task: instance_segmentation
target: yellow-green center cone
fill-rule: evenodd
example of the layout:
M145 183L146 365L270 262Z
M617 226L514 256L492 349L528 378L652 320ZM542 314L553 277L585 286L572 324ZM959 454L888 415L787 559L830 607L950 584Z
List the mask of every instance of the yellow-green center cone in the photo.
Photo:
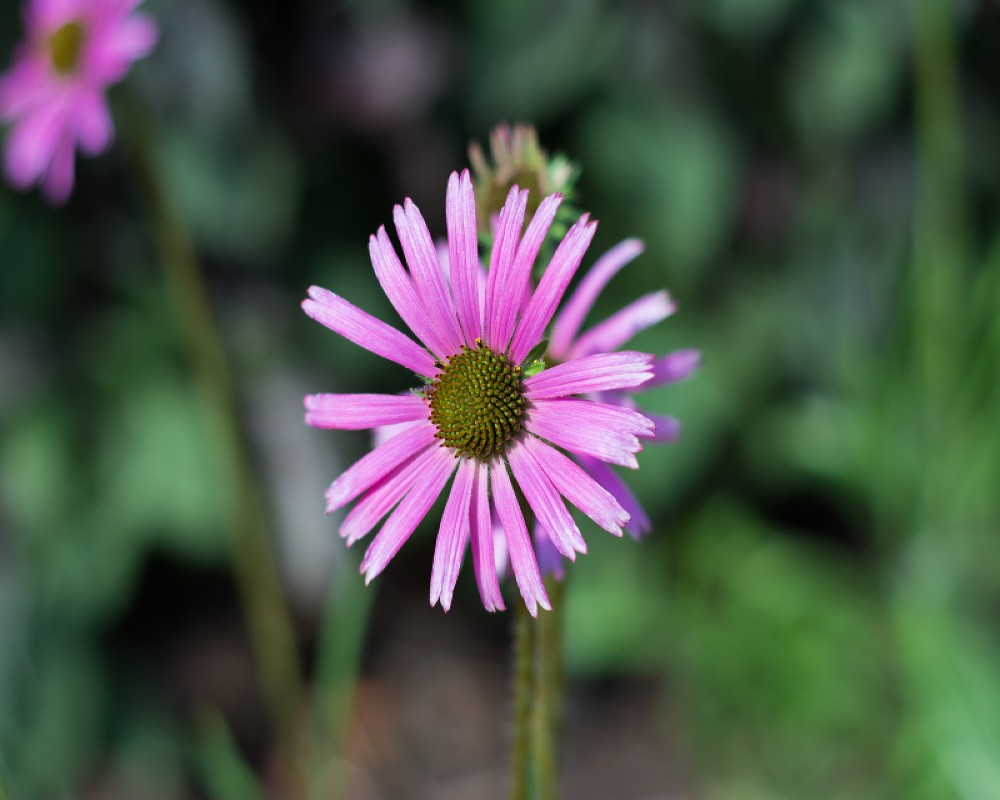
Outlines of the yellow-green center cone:
M55 31L49 38L49 48L53 66L58 73L65 75L75 72L78 68L82 52L85 32L83 26L77 22L68 22Z
M525 402L523 394L521 368L510 363L506 355L496 353L477 339L475 349L463 345L461 352L440 363L442 372L427 389L426 394L430 407L430 420L438 428L437 438L456 451L456 455L484 460L503 452L506 442L521 429L520 420L524 412Z

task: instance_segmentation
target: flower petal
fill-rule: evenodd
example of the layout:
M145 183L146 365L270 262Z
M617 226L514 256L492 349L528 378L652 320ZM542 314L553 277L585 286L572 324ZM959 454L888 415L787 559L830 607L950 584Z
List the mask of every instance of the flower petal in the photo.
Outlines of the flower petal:
M5 171L11 183L18 188L27 188L45 173L66 138L66 117L61 102L47 102L16 122L8 134L4 156Z
M495 318L494 337L505 349L514 331L517 318L530 299L530 279L533 265L563 198L557 193L544 199L532 218L523 237L517 247L516 254L502 284L496 289L500 302L491 306L491 314ZM520 232L520 223L516 229Z
M556 488L565 498L602 528L617 536L622 536L622 529L629 521L629 515L616 498L579 466L561 452L533 437L524 438L524 444Z
M486 295L484 337L487 345L498 352L505 352L509 343L510 332L507 328L505 310L515 301L511 292L511 280L516 261L516 256L527 203L528 190L519 191L516 185L511 188L496 225L493 245L490 258Z
M517 443L507 451L508 459L514 477L538 520L545 528L558 551L571 560L575 560L576 552L587 553L586 545L578 527L567 510L561 498L527 448L521 443Z
M377 277L386 295L401 318L419 339L440 358L444 358L451 354L446 341L439 334L416 291L410 277L405 271L387 234L385 228L381 225L377 234L370 237L369 248L371 260Z
M497 563L496 550L500 548L494 543L494 531L488 493L489 469L486 464L477 462L472 493L473 501L470 513L472 554L476 579L484 607L489 611L504 610L505 608L497 576Z
M453 172L449 179L446 203L446 213L448 236L448 249L452 290L465 343L471 346L482 333L478 286L480 265L479 261L476 225L475 197L468 168L459 175Z
M435 443L436 428L428 422L415 425L390 439L361 458L335 480L326 492L327 506L327 514L341 507L357 497L410 458Z
M652 378L652 355L635 352L621 352L592 355L559 364L533 376L524 381L525 394L528 400L561 397L569 395L636 387Z
M627 512L629 519L624 527L635 539L652 530L652 525L651 521L635 496L624 481L618 476L610 466L596 459L585 457L579 457L579 462L587 473L614 497Z
M644 244L638 239L626 239L601 256L584 277L556 318L552 331L550 351L556 359L565 360L568 356L575 337L596 299L613 276L624 266L644 251Z
M316 394L305 396L306 423L314 427L332 429L355 430L412 421L428 417L427 403L422 398L415 395L349 394Z
M689 377L700 365L701 356L700 351L693 349L686 349L672 352L654 361L653 368L653 378L648 387L657 386L677 382Z
M546 528L536 519L533 532L533 539L540 571L543 577L550 575L558 580L563 580L565 576L565 559L554 544Z
M644 415L648 417L654 424L655 428L654 430L653 441L657 443L671 443L676 441L680 437L681 427L680 421L674 417L670 416L651 413L643 411Z
M470 513L477 462L471 459L465 459L460 462L457 475L443 513L440 529L436 542L432 571L430 591L430 603L433 607L439 600L444 611L450 610L454 590L462 560L470 537Z
M414 282L414 286L428 316L448 354L458 353L463 342L452 300L445 285L441 268L429 231L417 207L408 198L402 207L397 205L394 209L394 219L398 235Z
M635 469L638 465L634 454L642 450L638 437L649 437L653 435L654 424L637 412L624 408L594 401L562 398L553 400L532 400L524 425L527 430L574 453L591 456L623 466Z
M571 357L582 357L593 353L613 351L627 342L637 333L661 321L674 313L677 307L664 290L644 296L623 308L579 337L570 350Z
M341 524L340 535L346 539L349 546L365 536L381 521L412 487L420 476L426 469L430 459L436 458L437 448L427 446L422 452L400 466L382 479L356 503Z
M41 180L41 189L47 200L54 205L61 205L66 202L72 190L75 172L75 153L73 141L69 135L65 135L60 141Z
M154 47L158 39L158 28L148 15L137 14L113 26L96 57L95 67L107 83L114 83L122 79L132 63L148 55Z
M512 568L520 591L530 614L536 616L539 605L547 610L551 608L539 571L522 512L515 495L503 459L497 458L491 461L490 469L494 499L507 542Z
M514 363L520 364L536 344L542 339L542 335L583 257L596 231L596 222L588 223L589 216L585 213L561 241L528 304L514 334L510 350Z
M109 109L103 92L95 90L81 92L75 103L75 131L81 150L91 156L103 151L111 142L114 131Z
M366 584L375 578L395 555L424 518L441 492L455 468L456 462L452 454L444 449L437 449L428 461L426 468L421 472L412 488L400 502L369 546L361 565L361 572L365 574Z
M303 301L302 307L307 315L352 342L376 354L400 364L419 374L430 377L438 371L430 354L411 339L394 328L363 311L337 295L314 285L309 290L310 299Z

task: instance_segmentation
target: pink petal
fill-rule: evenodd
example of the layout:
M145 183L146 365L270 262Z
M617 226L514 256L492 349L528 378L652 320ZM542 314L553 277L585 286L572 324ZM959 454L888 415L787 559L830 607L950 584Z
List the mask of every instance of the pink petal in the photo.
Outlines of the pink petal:
M557 549L570 560L575 560L576 552L586 553L586 545L578 528L565 506L561 498L527 448L523 444L519 443L507 450L509 463L518 484L540 523L545 527Z
M536 616L539 605L547 610L551 608L540 574L523 516L502 459L496 458L490 462L493 494L499 516L507 541L512 568L520 591L530 614Z
M510 292L510 283L527 203L528 190L520 191L515 184L510 190L497 222L491 255L487 283L485 313L485 343L497 352L506 352L510 332L506 330L504 308L511 304L513 297Z
M532 400L565 396L569 395L636 387L652 378L652 355L635 352L621 352L592 355L559 364L527 379L524 383L527 398Z
M616 498L598 483L579 466L559 451L529 435L522 441L556 488L565 498L602 528L617 536L621 536L623 527L629 522L629 515Z
M394 220L407 263L410 269L417 294L423 304L424 310L449 355L459 352L462 342L462 338L453 304L444 282L442 272L430 234L419 210L408 198L402 207L397 205L394 209Z
M75 170L74 165L75 154L73 141L68 135L63 137L56 149L45 173L41 180L41 189L47 200L55 206L64 204L69 196L73 187Z
M376 354L400 364L419 374L430 377L437 373L433 358L428 352L394 328L368 314L337 295L314 285L309 290L310 299L303 301L302 307L307 315L352 342Z
M477 464L473 459L465 459L460 462L457 475L443 513L440 529L436 542L432 571L430 591L430 603L432 607L440 600L442 608L446 611L450 609L454 589L464 553L470 537L470 511Z
M113 137L113 125L108 106L103 93L99 91L89 91L80 93L75 106L75 128L78 142L82 151L90 155L94 155L103 151L110 143Z
M596 299L613 276L624 266L644 251L644 244L636 239L627 239L617 245L603 255L586 274L573 294L558 315L554 324L549 348L554 357L560 360L566 360L575 337Z
M416 395L344 394L318 394L305 396L306 423L314 427L350 430L364 429L427 418L428 410L425 401Z
M596 231L596 222L588 223L589 216L585 213L561 241L527 306L513 338L510 351L514 363L521 363L533 347L542 339L542 335L583 257Z
M615 350L631 339L637 333L661 321L669 316L676 310L676 306L665 291L661 291L644 296L623 308L604 321L596 325L578 338L570 351L572 357L579 357L598 352L609 352Z
M158 38L158 30L156 24L147 15L135 15L114 25L103 42L99 52L95 53L93 66L107 83L114 83L122 79L132 63L148 55L156 45Z
M420 299L409 276L404 269L383 225L376 236L370 238L369 250L373 266L377 277L388 298L407 326L416 334L418 338L440 358L444 358L452 354L447 343L439 334Z
M340 535L347 540L348 547L365 536L378 524L412 487L425 471L430 460L437 457L438 448L427 447L419 454L382 479L356 503L341 525Z
M428 422L415 425L387 441L361 458L347 470L328 488L326 493L328 513L346 504L368 489L407 460L432 445L435 441L436 428Z
M681 425L680 421L673 417L664 415L643 412L654 424L655 428L654 430L653 441L657 443L670 443L674 442L679 438L681 430Z
M636 411L594 401L562 398L553 400L532 400L525 424L526 430L574 453L591 456L633 469L638 467L635 456L642 448L637 436L649 437L653 435L654 424Z
M53 96L54 87L45 62L35 55L27 54L17 60L8 73L0 77L0 120L11 121L27 114Z
M553 543L545 527L536 519L533 532L534 544L540 571L543 577L551 575L558 580L563 580L565 576L565 559Z
M376 577L396 554L426 515L440 494L455 468L456 461L449 451L438 449L405 497L400 502L369 546L361 565L361 572L365 574L366 585Z
M474 483L472 491L473 503L470 514L470 519L472 532L471 541L475 575L484 607L489 611L504 610L505 608L497 576L497 561L495 553L494 534L488 492L489 472L488 465L477 462Z
M467 168L460 176L453 172L449 179L446 203L449 263L451 271L451 284L465 343L471 346L481 335L481 314L478 290L480 264L478 250L474 191Z
M693 349L675 351L654 361L653 368L653 378L649 385L651 387L680 381L690 376L700 365L701 356L700 351Z
M48 102L15 123L8 135L4 161L5 171L12 184L19 188L27 188L45 173L66 136L66 117L61 102ZM70 183L72 183L72 162L70 168Z
M498 293L502 300L499 304L492 307L491 312L496 318L495 337L506 346L514 331L517 318L530 299L530 282L532 267L547 233L563 199L561 195L555 194L544 199L531 220L523 238L518 246L515 258Z
M617 500L628 514L630 520L623 526L634 538L638 538L642 535L652 530L652 524L648 516L628 486L614 471L610 466L596 459L584 457L580 457L579 461L588 474Z

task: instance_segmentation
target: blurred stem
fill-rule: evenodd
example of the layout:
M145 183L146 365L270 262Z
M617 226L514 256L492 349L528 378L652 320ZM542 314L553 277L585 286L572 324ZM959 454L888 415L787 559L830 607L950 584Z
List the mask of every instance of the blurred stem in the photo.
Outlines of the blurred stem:
M524 603L517 599L515 614L514 645L514 727L511 760L511 800L529 800L529 777L528 772L531 737L534 666L536 641L534 632L535 620L528 611Z
M534 692L533 721L533 752L537 773L538 799L543 800L555 800L559 795L558 748L562 726L564 674L563 655L563 628L564 616L562 607L565 594L563 581L552 578L545 581L553 611L542 614L535 624L536 670Z
M185 344L215 432L227 475L235 479L230 511L231 545L236 577L265 696L284 756L292 757L296 716L300 705L302 676L291 622L276 569L260 491L256 483L224 353L217 331L205 284L192 240L163 182L148 117L134 99L123 109L133 162L147 204Z
M354 689L363 647L369 614L376 592L376 587L367 587L360 580L335 580L331 586L324 615L318 654L313 707L313 736L310 753L310 779L309 795L317 800L327 800L347 796L346 776L342 772L330 768L330 757L346 758L346 740L354 697Z

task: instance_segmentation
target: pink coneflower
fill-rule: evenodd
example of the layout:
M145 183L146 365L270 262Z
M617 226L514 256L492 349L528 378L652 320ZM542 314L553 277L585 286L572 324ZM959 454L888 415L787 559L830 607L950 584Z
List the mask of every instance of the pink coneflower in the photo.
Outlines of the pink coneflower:
M74 147L92 155L102 152L112 141L113 127L105 96L106 88L122 79L133 62L149 53L157 40L157 28L146 16L131 13L140 0L29 0L23 10L26 38L16 50L14 66L0 79L0 121L12 123L4 155L4 169L11 183L22 189L39 182L46 197L55 204L66 201L74 181Z
M563 500L567 500L605 529L619 536L630 517L616 498L560 450L634 469L641 438L653 435L654 423L634 410L573 395L635 387L653 377L653 357L639 352L593 353L529 376L523 366L539 343L593 236L596 226L584 214L562 239L535 290L527 293L532 266L562 199L558 194L545 198L521 236L529 192L512 188L499 217L484 290L480 287L474 192L468 171L451 176L446 193L450 286L420 212L410 200L394 209L395 224L409 270L402 266L383 226L370 240L370 253L378 279L396 310L424 346L323 288L312 287L302 306L308 315L353 342L420 375L426 385L411 395L307 395L306 422L322 428L364 429L408 423L343 473L326 492L328 512L360 498L343 522L340 533L351 543L365 536L388 515L360 564L368 582L381 572L421 522L454 473L455 477L443 512L432 568L430 600L448 610L464 551L469 543L482 602L488 610L504 609L495 567L491 497L504 535L514 576L529 611L550 607L524 516L513 487L516 482L536 517L543 521L558 551L570 559L587 547Z
M640 240L628 239L613 247L594 264L555 319L547 357L555 363L587 357L595 353L614 351L628 342L639 332L665 319L674 313L676 305L665 291L654 292L638 299L582 333L581 328L595 301L611 279L626 265L643 252L644 246ZM624 528L637 538L651 529L651 521L627 485L608 464L584 454L576 454L575 458L591 476L614 496L629 513L630 519ZM672 352L653 361L653 377L640 386L644 390L685 379L699 366L700 354L698 350L686 349ZM642 410L643 414L655 423L652 441L662 443L675 441L680 433L680 422L674 418ZM594 398L606 403L638 410L632 394L639 386L600 391ZM543 525L536 528L540 555L548 565L561 563L542 551L549 547Z

